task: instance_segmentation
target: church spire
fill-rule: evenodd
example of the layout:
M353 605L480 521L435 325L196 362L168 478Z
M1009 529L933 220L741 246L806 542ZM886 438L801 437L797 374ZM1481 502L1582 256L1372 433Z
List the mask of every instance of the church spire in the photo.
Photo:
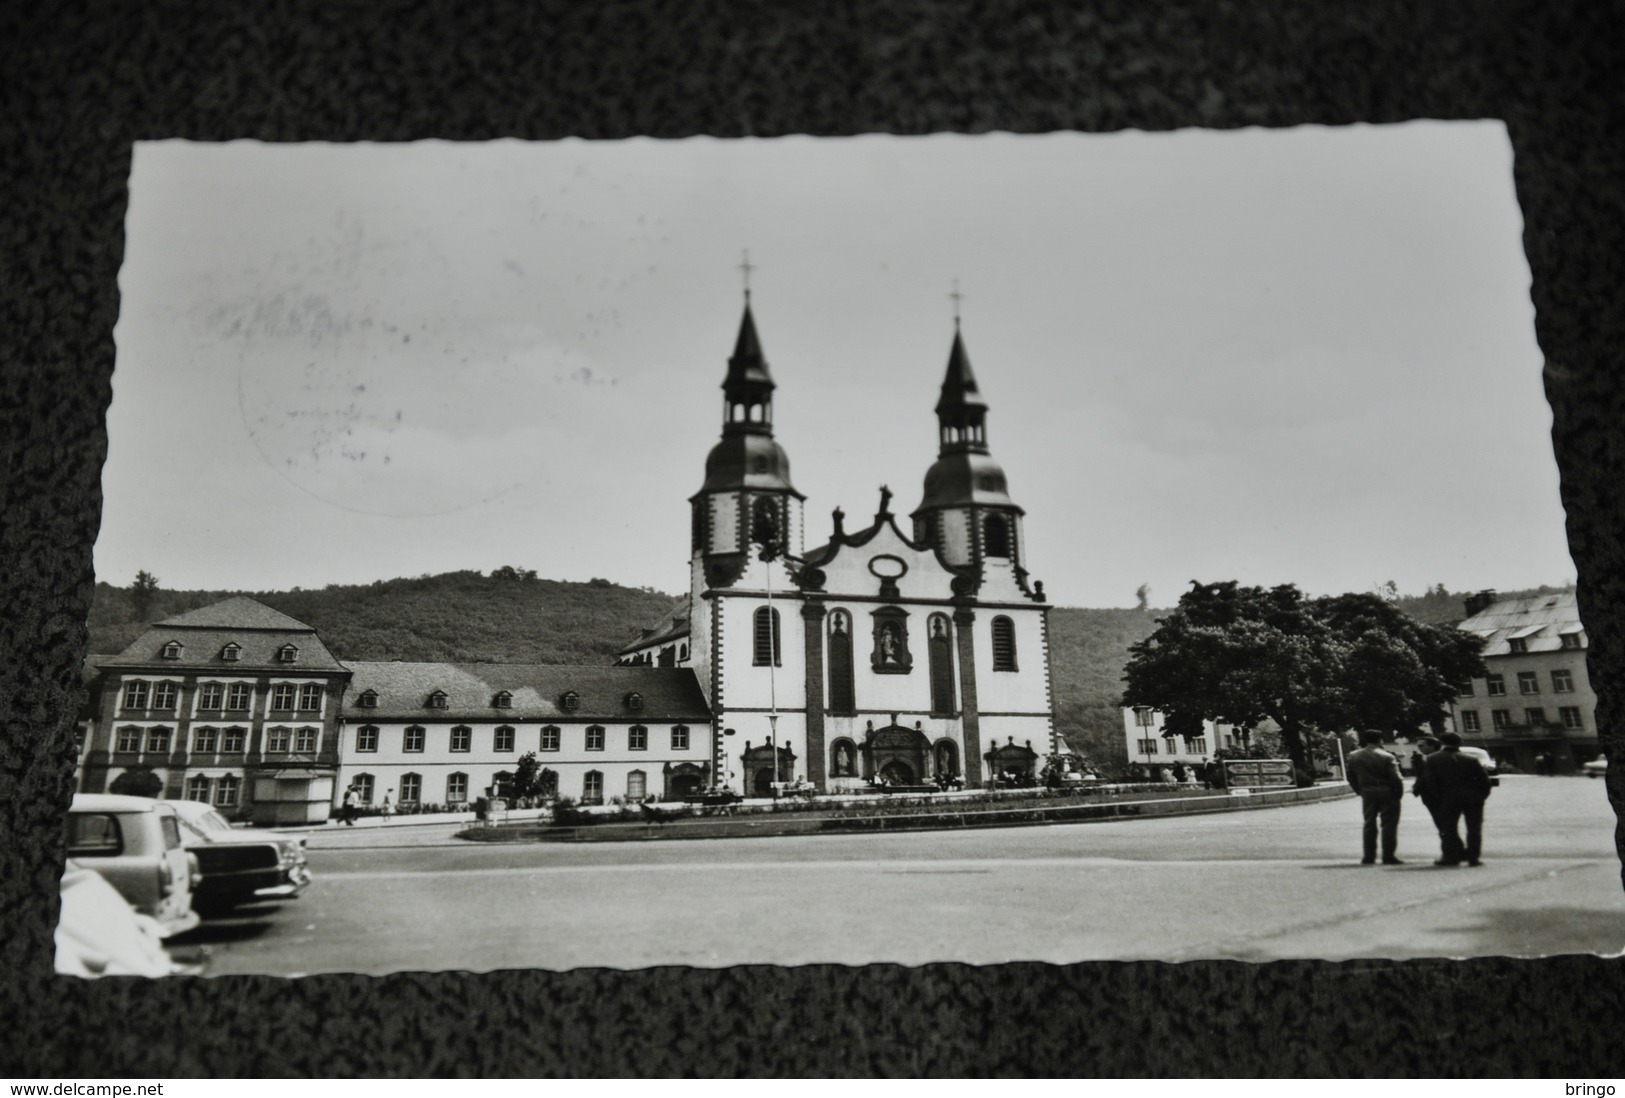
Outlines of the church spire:
M970 363L956 316L954 337L946 373L935 409L939 422L941 455L956 452L987 452L985 419L988 407L981 395Z
M724 416L724 435L747 433L772 435L772 392L775 387L760 342L750 303L749 272L752 268L747 254L740 268L745 272L744 309L734 351L728 362L728 370L722 386L725 395Z

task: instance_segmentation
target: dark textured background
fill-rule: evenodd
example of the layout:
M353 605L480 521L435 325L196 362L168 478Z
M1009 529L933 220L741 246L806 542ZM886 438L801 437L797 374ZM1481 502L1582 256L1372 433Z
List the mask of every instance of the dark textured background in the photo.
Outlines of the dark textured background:
M144 139L391 140L890 132L1215 127L1502 117L1511 132L1562 484L1603 728L1617 724L1621 679L1622 388L1615 378L1625 340L1621 6L1589 0L1160 3L981 0L977 2L594 3L206 2L11 3L0 5L0 226L0 723L0 997L0 1075L805 1074L1620 1074L1625 970L1609 960L1040 966L599 971L83 983L51 974L61 814L70 792L70 729L89 598L131 141Z

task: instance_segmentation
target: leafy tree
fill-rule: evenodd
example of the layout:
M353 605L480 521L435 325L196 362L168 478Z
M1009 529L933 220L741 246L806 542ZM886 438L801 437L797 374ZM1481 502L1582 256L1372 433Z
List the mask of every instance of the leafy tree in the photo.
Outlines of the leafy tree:
M1400 731L1439 722L1460 681L1484 673L1477 639L1452 628L1418 624L1376 592L1309 600L1293 584L1264 589L1231 582L1193 585L1151 636L1129 648L1124 705L1152 707L1163 712L1168 733L1201 736L1203 720L1221 721L1249 730L1268 718L1279 728L1283 747L1306 785L1311 773L1307 736L1354 726Z
M157 798L164 788L163 780L149 767L138 765L125 770L108 785L108 792L115 794L152 798Z
M159 588L159 578L144 570L140 570L136 575L130 589L133 606L134 619L143 622L149 620L154 596Z
M536 752L529 752L519 758L512 779L512 796L521 798L535 796L539 791L540 764Z

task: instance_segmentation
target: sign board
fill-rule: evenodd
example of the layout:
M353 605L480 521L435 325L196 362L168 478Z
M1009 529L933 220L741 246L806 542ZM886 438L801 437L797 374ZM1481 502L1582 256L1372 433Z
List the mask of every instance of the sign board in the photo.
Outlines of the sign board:
M1236 760L1226 759L1224 763L1227 786L1233 787L1290 787L1296 784L1292 761L1285 759L1254 760L1250 759Z

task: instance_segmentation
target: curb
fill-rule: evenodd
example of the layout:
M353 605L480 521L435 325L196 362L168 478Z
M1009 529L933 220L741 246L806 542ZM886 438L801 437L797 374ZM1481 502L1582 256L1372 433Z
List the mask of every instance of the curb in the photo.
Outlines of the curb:
M901 815L809 818L805 815L730 817L660 824L610 823L580 827L543 829L522 838L510 836L515 829L492 828L455 836L469 842L606 842L673 841L802 835L977 829L1050 825L1247 811L1352 798L1356 795L1347 785L1337 785L1212 797L1127 801L1097 804L998 808L957 812L948 811Z

